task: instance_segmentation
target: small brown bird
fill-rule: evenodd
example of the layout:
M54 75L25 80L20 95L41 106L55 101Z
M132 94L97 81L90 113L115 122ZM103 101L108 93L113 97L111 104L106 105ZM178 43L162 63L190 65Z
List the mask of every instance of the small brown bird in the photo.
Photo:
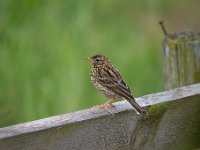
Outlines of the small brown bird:
M132 95L130 90L126 83L123 80L120 74L117 69L115 69L111 63L111 61L107 59L104 55L99 54L88 58L86 58L92 62L93 66L91 73L91 78L92 82L96 88L108 98L110 100L103 105L101 105L101 108L106 108L104 107L108 104L112 106L115 106L113 105L112 104L113 100L118 98L122 98L128 101L140 114L145 112L136 102Z

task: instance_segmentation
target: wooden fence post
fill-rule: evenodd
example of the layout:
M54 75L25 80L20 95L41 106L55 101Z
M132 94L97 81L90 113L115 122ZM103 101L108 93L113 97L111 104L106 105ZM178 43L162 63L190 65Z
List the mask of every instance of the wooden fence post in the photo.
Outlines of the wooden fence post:
M164 29L165 37L163 41L163 66L164 82L164 86L165 90L167 90L178 87L192 84L200 82L200 33L195 33L191 32L175 34L168 34Z

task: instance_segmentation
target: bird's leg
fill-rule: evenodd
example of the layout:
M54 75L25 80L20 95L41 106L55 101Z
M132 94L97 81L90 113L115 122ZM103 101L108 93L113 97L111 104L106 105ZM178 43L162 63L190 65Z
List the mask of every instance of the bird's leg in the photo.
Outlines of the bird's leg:
M110 99L103 105L105 106L109 105L110 106L114 108L115 108L115 104L114 106L113 103L114 99Z
M99 105L95 106L97 107L95 108L102 109L104 108L108 105L115 108L115 104L114 106L113 103L114 99L109 99L106 103Z
M103 109L112 114L113 114L112 111L109 110L106 106L107 105L102 104L101 105L97 105L96 108L99 109Z
M106 104L97 105L96 108L99 109L104 109L110 113L113 114L112 111L109 110L106 106L108 105L115 108L115 107L112 103L114 99L110 99L110 100L105 103Z

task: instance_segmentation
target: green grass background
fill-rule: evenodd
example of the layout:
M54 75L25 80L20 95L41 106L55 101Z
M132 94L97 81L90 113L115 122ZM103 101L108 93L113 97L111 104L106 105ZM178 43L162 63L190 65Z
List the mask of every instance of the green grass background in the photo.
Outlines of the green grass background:
M90 80L90 74L91 64L82 58L84 58L99 53L104 54L110 58L115 66L121 73L133 92L135 97L164 90L163 89L162 74L162 55L161 44L164 36L158 24L161 19L165 20L167 28L172 32L198 28L198 17L191 14L199 12L198 5L194 1L178 0L176 2L172 0L123 0L103 0L99 1L89 0L60 0L56 1L50 0L1 0L0 3L0 127L69 112L91 107L105 102L106 98L96 91Z

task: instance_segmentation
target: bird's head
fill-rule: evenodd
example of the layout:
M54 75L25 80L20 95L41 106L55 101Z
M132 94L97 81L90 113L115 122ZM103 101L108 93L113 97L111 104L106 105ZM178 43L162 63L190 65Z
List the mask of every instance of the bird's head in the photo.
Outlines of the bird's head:
M94 66L104 65L105 64L110 63L110 62L105 56L101 54L96 54L98 55L95 55L91 57L87 58L87 59L91 61Z

